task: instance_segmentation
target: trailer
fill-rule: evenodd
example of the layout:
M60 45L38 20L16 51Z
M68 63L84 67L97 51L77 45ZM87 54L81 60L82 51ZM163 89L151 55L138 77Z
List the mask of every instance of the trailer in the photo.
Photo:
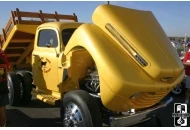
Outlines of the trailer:
M18 106L24 104L28 104L31 100L32 95L44 102L54 105L60 103L60 115L63 122L63 126L100 126L104 123L110 126L126 126L138 123L149 119L172 101L172 98L167 96L183 79L184 75L184 67L168 38L154 16L151 11L145 11L130 9L113 5L100 5L95 10L92 16L93 23L79 23L77 17L73 12L73 15L65 15L56 13L52 14L43 13L41 10L37 13L31 12L23 12L18 9L11 11L11 16L6 27L2 31L0 38L1 48L6 54L11 65L10 71L8 75L8 81L10 105Z

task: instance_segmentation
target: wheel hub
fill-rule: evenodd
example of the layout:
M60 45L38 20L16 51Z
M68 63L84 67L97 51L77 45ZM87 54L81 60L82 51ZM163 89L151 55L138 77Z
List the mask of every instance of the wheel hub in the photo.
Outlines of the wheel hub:
M180 94L182 91L182 85L180 84L173 90L171 91L175 94Z
M66 106L65 110L64 115L63 125L67 127L75 127L79 126L79 123L83 121L83 117L82 116L81 111L76 104L72 103L70 103Z
M20 95L22 99L24 91L23 89L23 85L21 81L20 86L20 90L21 92Z

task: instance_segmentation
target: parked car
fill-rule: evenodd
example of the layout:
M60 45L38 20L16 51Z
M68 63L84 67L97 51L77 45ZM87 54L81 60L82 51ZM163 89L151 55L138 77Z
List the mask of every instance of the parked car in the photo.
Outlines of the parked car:
M184 95L186 91L185 84L185 77L184 80L179 84L178 84L176 88L171 91L171 94L175 96L179 96Z
M184 80L179 84L178 84L176 88L171 91L172 95L176 96L180 96L185 94L186 90L185 85L186 81L184 76ZM184 56L180 57L181 61L183 62L183 60Z

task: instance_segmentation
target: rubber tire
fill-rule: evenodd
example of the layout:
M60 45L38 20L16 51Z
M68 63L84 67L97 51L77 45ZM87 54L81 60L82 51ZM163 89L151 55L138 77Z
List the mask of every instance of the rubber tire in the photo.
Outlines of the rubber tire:
M7 81L10 88L9 91L9 96L10 94L9 101L9 105L12 106L19 106L20 104L20 85L21 81L20 80L17 76L16 73L12 72L11 72L9 73L8 74L8 78L7 80L9 81Z
M101 127L102 125L102 120L100 110L97 102L94 97L91 96L86 92L82 90L74 90L76 91L72 91L65 94L62 101L61 108L61 118L63 126L64 126L63 121L64 110L65 110L64 106L67 106L67 104L72 102L73 103L77 105L81 111L84 121L81 127Z
M171 95L173 96L177 96L175 97L184 95L186 91L185 84L184 82L179 83L182 85L182 89L181 93L177 94L176 94L171 91Z
M16 73L17 75L20 79L22 83L23 89L23 94L21 98L21 103L22 105L29 104L32 98L31 92L32 90L33 84L32 86L32 81L31 74L29 72L23 71L19 71Z

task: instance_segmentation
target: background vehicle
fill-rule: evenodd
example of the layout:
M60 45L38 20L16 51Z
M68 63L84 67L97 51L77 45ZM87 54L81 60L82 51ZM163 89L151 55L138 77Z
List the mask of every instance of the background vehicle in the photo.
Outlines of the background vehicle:
M181 83L178 84L171 92L172 95L176 96L180 96L184 95L186 91L185 84L186 80L185 82L185 76ZM181 55L180 59L183 63L183 60L184 56L182 56Z
M186 90L185 85L185 77L184 80L179 84L178 84L176 88L175 88L171 91L172 95L176 96L180 96L185 94Z
M150 119L151 116L169 104L173 99L166 96L177 84L181 82L184 76L184 71L183 66L165 33L151 12L135 10L112 5L100 5L94 12L92 16L93 24L81 23L77 22L77 15L72 15L46 14L41 11L37 13L14 11L11 12L11 17L1 36L2 49L6 52L12 67L12 72L9 73L9 85L12 92L10 100L10 105L17 105L29 103L31 99L31 94L44 102L51 104L55 104L61 102L61 116L64 126L102 126L103 122L111 126L123 126L130 125ZM39 18L40 20L28 21L21 18L23 17L30 17ZM55 18L56 22L45 23L47 19ZM74 22L60 22L61 19L70 20Z

